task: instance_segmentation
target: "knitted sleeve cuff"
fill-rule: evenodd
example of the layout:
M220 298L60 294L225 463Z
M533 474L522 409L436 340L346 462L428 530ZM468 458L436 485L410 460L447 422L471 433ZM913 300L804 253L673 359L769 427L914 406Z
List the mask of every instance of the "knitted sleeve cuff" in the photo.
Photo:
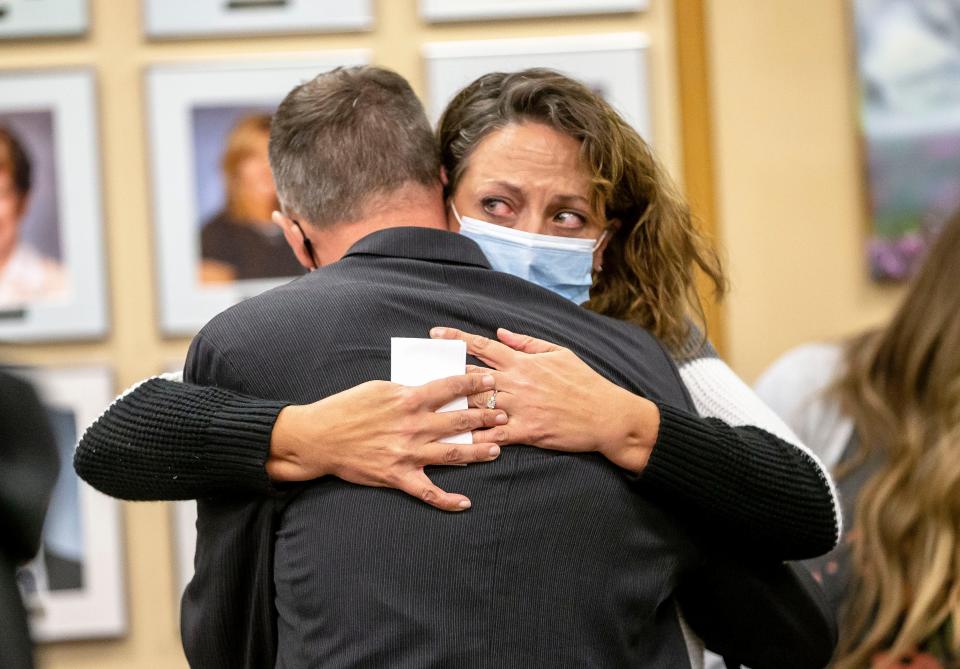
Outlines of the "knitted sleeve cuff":
M206 427L203 445L210 482L218 488L244 488L256 492L269 492L273 489L265 468L269 453L272 429L281 410L290 403L257 399L222 390L215 390L211 404L215 408Z

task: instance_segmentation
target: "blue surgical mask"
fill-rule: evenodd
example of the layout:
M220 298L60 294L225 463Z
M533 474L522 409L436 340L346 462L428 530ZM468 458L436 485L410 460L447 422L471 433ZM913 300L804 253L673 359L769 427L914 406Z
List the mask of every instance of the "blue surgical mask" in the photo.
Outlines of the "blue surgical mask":
M593 256L603 239L606 232L598 239L566 238L525 232L467 217L462 217L451 204L454 213L461 226L460 233L477 243L490 263L492 269L513 275L552 291L578 304L588 301L592 278Z

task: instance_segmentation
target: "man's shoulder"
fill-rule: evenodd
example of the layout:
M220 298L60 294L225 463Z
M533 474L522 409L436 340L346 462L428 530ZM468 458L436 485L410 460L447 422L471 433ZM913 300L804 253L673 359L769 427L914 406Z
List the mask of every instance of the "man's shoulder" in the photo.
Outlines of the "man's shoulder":
M608 333L614 333L615 337L621 341L629 341L659 350L672 362L672 357L667 348L652 332L637 323L593 312L587 309L580 310L586 312L585 317L596 322L601 330Z
M306 276L297 278L286 284L281 285L241 301L214 316L199 332L197 336L210 340L215 340L226 334L237 334L237 324L244 324L249 327L255 324L270 325L281 325L275 318L285 311L290 311L298 296L309 290L306 285L294 285L304 282Z
M341 263L335 263L294 279L286 283L244 300L219 313L202 328L198 336L211 341L218 341L240 337L248 341L288 331L302 318L306 310L321 311L341 300L349 287L357 288L363 283L350 276Z

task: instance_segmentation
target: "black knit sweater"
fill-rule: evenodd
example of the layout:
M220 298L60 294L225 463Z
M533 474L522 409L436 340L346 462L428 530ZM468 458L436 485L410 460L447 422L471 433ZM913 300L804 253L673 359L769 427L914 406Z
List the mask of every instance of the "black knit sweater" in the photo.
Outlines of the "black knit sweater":
M636 481L639 492L687 517L707 535L735 553L759 559L807 559L832 549L835 539L833 496L817 469L793 446L771 434L755 427L730 427L721 421L694 416L660 404L661 421L659 435L648 464ZM179 500L235 493L271 494L274 490L265 470L273 424L286 403L259 399L220 389L151 379L120 399L86 431L77 450L74 465L79 476L105 494L128 500Z

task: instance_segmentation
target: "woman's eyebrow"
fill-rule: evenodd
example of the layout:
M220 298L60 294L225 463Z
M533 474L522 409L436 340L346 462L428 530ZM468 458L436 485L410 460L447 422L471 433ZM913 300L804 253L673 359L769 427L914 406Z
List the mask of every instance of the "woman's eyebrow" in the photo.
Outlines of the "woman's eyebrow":
M490 187L490 186L502 189L509 192L508 193L512 196L519 199L523 197L523 192L520 187L510 182L499 180L493 180L484 185Z
M573 206L575 205L583 207L590 208L590 204L589 200L579 195L566 194L562 194L553 197L551 201L561 206Z

